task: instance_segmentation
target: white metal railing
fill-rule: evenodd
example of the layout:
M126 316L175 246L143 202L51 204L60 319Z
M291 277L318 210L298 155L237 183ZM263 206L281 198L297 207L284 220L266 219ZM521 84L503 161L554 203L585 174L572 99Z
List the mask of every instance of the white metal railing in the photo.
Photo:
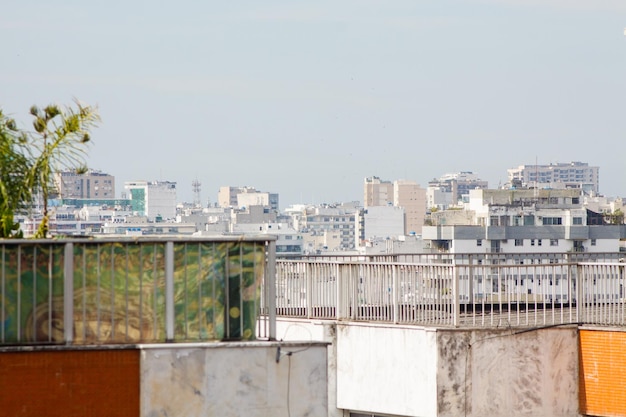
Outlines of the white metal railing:
M571 263L564 259L547 259L543 262L524 263L517 256L514 261L496 260L471 264L429 263L370 262L319 260L278 260L276 264L276 306L278 315L283 316L322 319L389 322L393 323L450 326L505 327L524 327L574 323L613 325L626 325L626 316L624 264L619 262L605 263Z

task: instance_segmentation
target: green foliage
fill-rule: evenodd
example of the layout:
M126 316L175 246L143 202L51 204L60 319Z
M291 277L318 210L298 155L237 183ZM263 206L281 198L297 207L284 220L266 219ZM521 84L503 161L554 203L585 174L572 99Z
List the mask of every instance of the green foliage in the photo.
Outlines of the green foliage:
M610 213L608 213L604 215L604 219L607 223L616 225L620 225L624 224L625 218L624 212L621 211L623 210L618 209Z
M33 124L34 131L19 130L13 119L6 117L0 112L0 238L22 237L13 216L31 202L34 195L40 193L43 203L43 218L35 238L47 238L49 217L47 203L53 185L54 173L67 169L74 169L80 173L86 171L85 160L87 146L90 141L90 131L100 120L95 108L86 106L75 100L75 106L63 108L56 105L49 105L42 109L36 106L30 107L30 114L34 117Z

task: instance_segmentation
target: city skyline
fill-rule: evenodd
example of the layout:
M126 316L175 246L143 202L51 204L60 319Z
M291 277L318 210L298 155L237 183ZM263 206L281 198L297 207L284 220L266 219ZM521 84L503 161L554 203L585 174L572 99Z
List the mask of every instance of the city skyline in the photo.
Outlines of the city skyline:
M32 104L71 104L73 97L99 107L103 122L94 132L87 164L116 176L118 191L126 180L166 180L176 182L180 201L193 201L192 180L202 182L201 200L215 202L220 185L250 186L280 194L281 205L362 200L362 182L365 177L414 180L425 188L430 180L447 172L472 171L494 188L506 181L506 170L523 164L581 161L600 167L600 194L615 197L626 194L621 156L626 149L626 125L621 104L626 88L626 4L616 0L569 1L474 0L465 2L357 1L293 4L278 2L226 4L186 1L157 7L117 1L98 4L32 1L6 4L0 20L0 29L9 41L4 48L5 63L0 70L0 107L24 126L30 126L28 110Z

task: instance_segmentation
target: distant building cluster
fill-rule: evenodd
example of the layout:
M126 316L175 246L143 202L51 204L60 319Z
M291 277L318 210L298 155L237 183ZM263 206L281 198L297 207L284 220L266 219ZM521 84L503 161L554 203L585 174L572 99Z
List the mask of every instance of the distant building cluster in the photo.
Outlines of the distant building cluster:
M426 189L411 180L385 180L375 176L365 178L363 184L363 201L315 205L291 205L281 212L278 193L262 191L250 186L223 186L218 189L217 203L203 207L199 202L199 181L193 184L196 197L193 204L177 202L177 183L168 181L126 181L122 198L115 198L115 177L94 169L85 173L59 172L55 178L58 195L49 205L53 214L50 224L50 234L79 236L214 235L271 234L276 236L278 256L296 256L341 253L363 254L380 253L421 253L444 252L460 253L626 251L623 200L599 196L599 168L580 162L544 165L523 165L508 170L508 182L498 189L490 189L488 183L471 171L447 173L428 182ZM28 236L36 231L42 216L34 206L28 213L20 216L22 230Z

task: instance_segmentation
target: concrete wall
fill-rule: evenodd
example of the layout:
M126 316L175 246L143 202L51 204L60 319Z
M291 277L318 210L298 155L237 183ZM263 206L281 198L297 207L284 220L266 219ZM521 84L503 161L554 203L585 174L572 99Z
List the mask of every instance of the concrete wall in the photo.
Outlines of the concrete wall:
M463 415L469 417L544 416L578 417L578 357L577 326L534 330L437 330L438 362L438 416L443 417Z
M437 364L436 331L427 329L381 326L370 324L360 325L358 323L349 325L337 324L337 404L338 408L371 413L392 414L406 416L437 416Z
M245 416L249 417L292 416L327 417L327 370L326 355L327 345L322 343L294 343L249 342L245 343L220 343L189 345L141 345L141 415L149 417L166 416ZM277 349L280 344L281 354L277 364Z
M346 323L326 321L311 322L280 319L278 326L278 337L294 340L306 340L320 337L333 344L329 347L329 416L342 416L342 410L373 414L430 417L466 416L471 417L530 416L552 417L578 417L578 331L576 326L541 329L485 329L463 330L363 323ZM332 385L335 380L337 389L333 392ZM328 331L335 326L336 332Z

